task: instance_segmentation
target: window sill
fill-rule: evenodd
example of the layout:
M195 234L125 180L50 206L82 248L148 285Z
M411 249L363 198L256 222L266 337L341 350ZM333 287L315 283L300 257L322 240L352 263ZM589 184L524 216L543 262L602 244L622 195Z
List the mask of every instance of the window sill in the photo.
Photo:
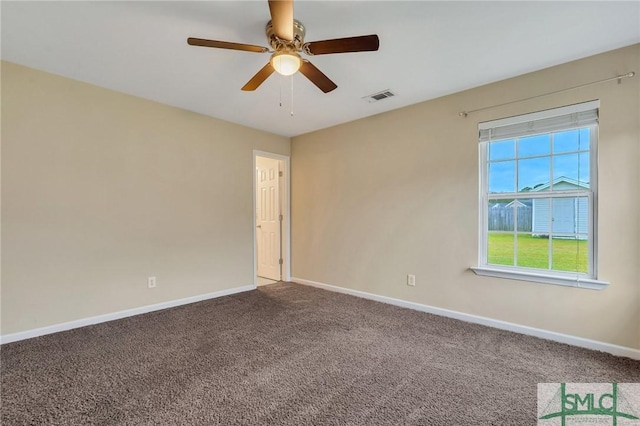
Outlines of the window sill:
M517 271L499 268L489 267L484 266L482 267L473 267L469 268L477 275L510 279L534 282L580 288L595 290L601 290L607 287L610 283L596 279L584 278L579 278L568 276L554 275L541 273L522 271Z

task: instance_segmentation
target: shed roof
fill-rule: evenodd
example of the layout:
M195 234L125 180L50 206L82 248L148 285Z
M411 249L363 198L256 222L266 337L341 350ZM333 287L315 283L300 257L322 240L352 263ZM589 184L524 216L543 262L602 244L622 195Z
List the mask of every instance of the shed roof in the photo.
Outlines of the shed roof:
M556 185L562 182L568 183L575 186L582 188L589 189L589 183L587 182L581 181L564 176L561 176L553 180L553 182L548 182L538 186L531 190L534 191L541 191L550 188L551 184Z

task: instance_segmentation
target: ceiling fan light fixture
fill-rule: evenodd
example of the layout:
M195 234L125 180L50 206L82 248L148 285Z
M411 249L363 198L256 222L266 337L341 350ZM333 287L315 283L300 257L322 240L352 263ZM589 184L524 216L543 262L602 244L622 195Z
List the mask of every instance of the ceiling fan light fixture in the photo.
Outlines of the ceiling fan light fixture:
M273 54L270 61L272 66L279 74L287 76L294 74L297 72L302 64L301 56L294 52L283 51L281 52L277 52Z

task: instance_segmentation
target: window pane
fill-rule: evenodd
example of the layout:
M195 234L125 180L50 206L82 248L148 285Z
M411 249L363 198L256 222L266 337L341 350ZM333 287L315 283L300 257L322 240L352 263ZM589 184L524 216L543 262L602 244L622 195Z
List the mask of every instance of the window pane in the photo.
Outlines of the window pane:
M576 231L575 226L576 222L575 207L575 198L560 198L552 200L552 234L572 234Z
M540 157L542 158L537 158L521 160L518 161L518 184L519 192L537 191L544 190L549 190L548 186L544 186L549 183L550 177L550 157Z
M581 129L577 129L554 133L553 138L553 153L560 153L580 151L588 151L590 148L590 128L583 128Z
M504 159L510 159L515 157L515 140L507 140L505 141L493 142L489 143L489 161Z
M565 190L588 189L590 178L590 157L588 152L576 154L567 154L554 156L553 174L554 178L553 190Z
M488 231L514 231L514 215L513 200L497 200L495 201L490 201L488 207Z
M588 240L584 235L579 238L553 238L552 243L552 270L588 273Z
M557 198L552 200L552 232L554 236L562 235L573 237L573 234L580 233L586 233L588 229L589 205L587 197L571 197L569 198Z
M590 186L590 152L580 152L579 155L579 169L577 173L577 179L580 183L581 186L586 186L588 189Z
M487 260L488 264L505 265L514 266L514 234L489 232L488 235Z
M532 221L533 217L532 213L533 211L532 207L533 199L521 199L514 201L517 219L517 232L532 232Z
M576 200L576 227L577 233L585 235L589 233L589 201L588 197L578 197Z
M579 135L580 137L579 143L579 147L581 151L588 150L590 150L590 129L588 128L587 128L580 129Z
M489 193L515 192L515 161L502 161L489 164Z
M518 144L518 157L522 157L540 155L550 155L550 141L551 139L550 134L544 134L542 135L538 135L527 137L523 137L519 139Z
M533 268L549 269L549 239L545 237L534 236L530 234L517 234L517 266Z
M548 237L550 232L550 219L549 215L550 209L550 199L547 198L543 199L532 199L532 232L533 236Z

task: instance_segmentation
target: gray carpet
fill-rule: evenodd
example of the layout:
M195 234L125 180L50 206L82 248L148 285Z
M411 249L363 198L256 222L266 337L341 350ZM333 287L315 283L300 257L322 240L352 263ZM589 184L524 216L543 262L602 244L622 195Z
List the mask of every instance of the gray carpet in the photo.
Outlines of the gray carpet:
M540 382L640 382L640 362L365 300L289 283L279 283L244 293L5 345L1 349L2 425L46 424L179 425L529 425L536 423L536 385Z

